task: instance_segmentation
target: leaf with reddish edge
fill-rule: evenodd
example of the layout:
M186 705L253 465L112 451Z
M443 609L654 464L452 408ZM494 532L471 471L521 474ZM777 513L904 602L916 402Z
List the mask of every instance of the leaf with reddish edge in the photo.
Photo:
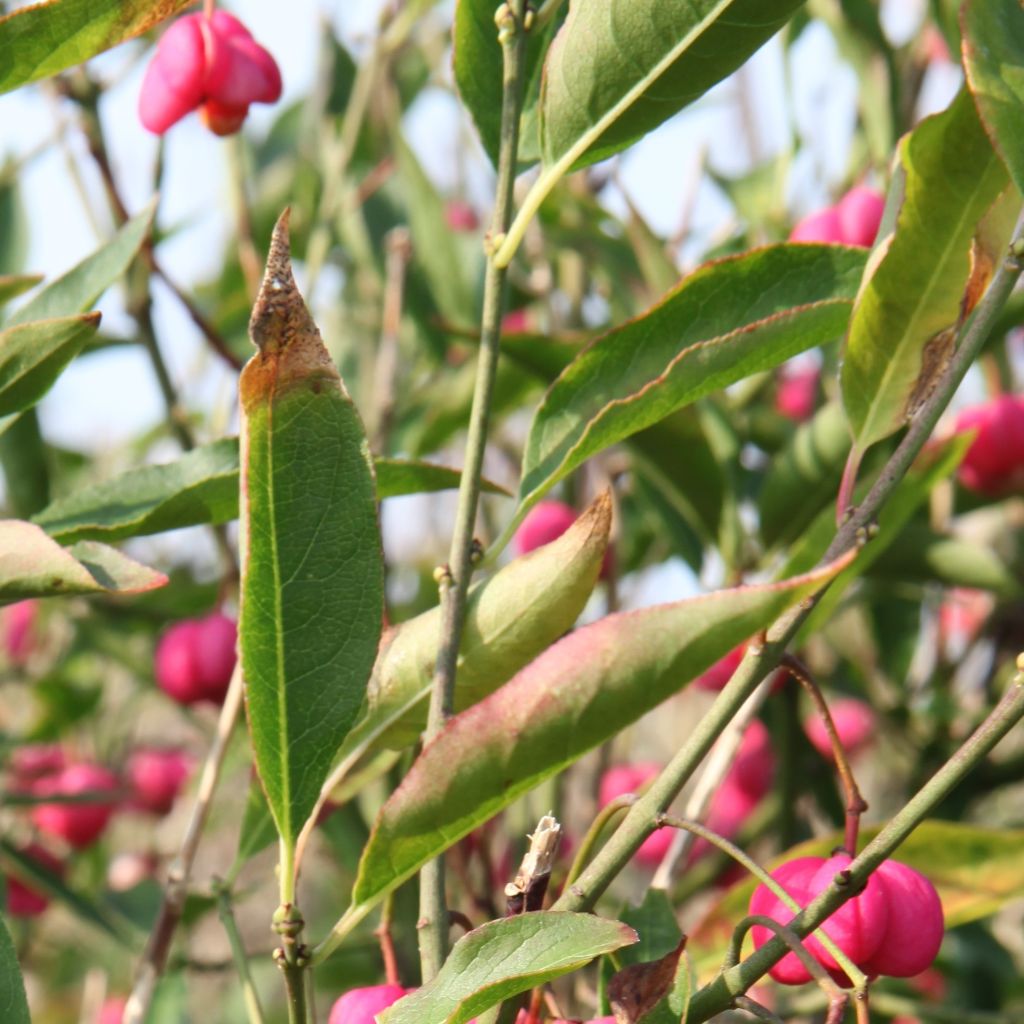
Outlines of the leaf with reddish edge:
M33 524L17 520L1 520L0 525L0 603L4 604L29 598L77 594L139 593L167 584L167 576L132 560L115 549L96 542L81 542L68 549L63 548Z
M971 0L960 9L963 38L963 59L968 85L987 131L997 151L1005 162L1018 188L1024 192L1024 137L1020 128L1024 112L1024 10L1018 0Z
M359 714L378 646L383 610L383 567L372 462L362 424L295 283L291 270L287 210L275 226L265 275L249 328L258 350L241 374L241 580L239 641L254 759L282 841L282 892L285 903L292 883L289 861L299 832L315 805L335 752Z
M740 643L770 623L789 606L821 588L851 560L852 553L826 567L781 583L742 587L633 612L615 614L573 632L549 648L498 691L454 718L424 751L382 809L363 855L353 894L353 907L369 908L430 860L544 779L551 776L673 694Z
M548 489L592 455L660 421L682 407L753 374L772 367L803 350L839 338L845 330L865 264L864 250L811 244L773 246L708 263L685 279L657 305L588 345L551 385L533 420L525 448L519 508L504 537L508 537L524 514Z
M0 17L0 52L5 58L0 65L0 94L60 72L145 31L189 6L195 0L45 0Z
M637 942L636 932L627 925L588 914L538 911L488 922L465 935L456 943L437 976L378 1016L383 1024L463 1024L499 1003L586 965L595 957Z

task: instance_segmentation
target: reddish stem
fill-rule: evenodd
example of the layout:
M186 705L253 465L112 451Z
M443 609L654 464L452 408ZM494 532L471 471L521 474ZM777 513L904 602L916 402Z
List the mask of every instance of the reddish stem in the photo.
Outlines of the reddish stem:
M796 657L787 653L781 658L781 664L807 691L824 723L831 745L834 759L846 803L844 845L850 857L856 856L860 817L868 809L868 805L861 795L825 699L807 667Z

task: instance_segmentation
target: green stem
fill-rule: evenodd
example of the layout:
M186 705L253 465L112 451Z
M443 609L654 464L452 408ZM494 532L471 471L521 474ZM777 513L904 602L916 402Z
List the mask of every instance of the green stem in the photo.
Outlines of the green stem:
M888 823L851 863L845 872L807 906L789 925L798 935L805 936L822 923L844 903L860 891L871 873L888 858L916 827L1024 716L1024 674L1018 674L1000 702L971 737L913 798ZM697 992L690 1005L689 1021L695 1024L708 1020L730 1006L736 994L745 992L787 952L785 943L772 939L745 961L724 971L712 982Z
M234 916L231 893L227 886L221 883L215 885L217 895L219 916L229 940L233 959L241 982L243 998L249 1024L264 1024L264 1016L257 992L249 968L249 960Z
M282 945L273 952L274 959L281 970L284 979L288 1009L288 1024L309 1024L306 975L310 965L308 951L301 941L304 924L304 919L297 906L292 903L283 903L274 914L272 925L274 931L281 937Z
M702 825L669 815L659 815L657 820L659 824L688 831L717 847L738 863L776 896L780 902L795 914L799 914L802 909L799 903L767 871L731 842ZM866 977L825 932L818 932L815 937L847 975L856 989L863 989L867 981ZM725 964L726 968L733 966L738 961L746 928L736 928ZM816 978L818 973L812 971Z
M779 664L786 648L820 599L823 590L782 615L767 632L763 644L749 644L743 660L700 723L648 791L633 807L626 819L571 889L567 889L551 908L560 911L589 911L654 828L655 815L666 810L711 748L715 740L757 686ZM979 352L1024 268L1024 218L1020 219L1014 234L1015 238L981 302L958 334L956 353L862 503L853 510L824 555L821 564L828 563L866 541L878 511L888 499L926 443L946 406Z
M489 254L484 289L481 341L465 457L448 566L443 571L440 589L441 605L441 633L425 736L426 743L439 733L452 711L454 683L468 588L472 572L472 555L482 467L500 347L500 326L504 306L506 270L497 264L493 251ZM503 56L503 96L496 200L489 241L494 244L504 235L511 221L526 50L526 0L512 0L500 7L496 17ZM444 959L447 946L448 917L445 896L443 856L425 865L420 875L420 956L424 983L435 977Z

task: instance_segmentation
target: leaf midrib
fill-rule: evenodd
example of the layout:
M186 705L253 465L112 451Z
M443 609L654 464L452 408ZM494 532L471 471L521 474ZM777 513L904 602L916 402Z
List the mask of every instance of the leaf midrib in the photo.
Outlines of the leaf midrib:
M280 822L282 842L292 843L290 777L288 769L288 725L285 680L283 611L278 540L276 524L276 498L274 488L274 417L279 371L277 367L267 405L267 506L270 534L270 544L272 553L271 568L273 579L275 630L275 650L277 665L277 680L276 693L278 706L279 740L280 747L279 762L281 772L280 781L282 798L281 815L288 820Z

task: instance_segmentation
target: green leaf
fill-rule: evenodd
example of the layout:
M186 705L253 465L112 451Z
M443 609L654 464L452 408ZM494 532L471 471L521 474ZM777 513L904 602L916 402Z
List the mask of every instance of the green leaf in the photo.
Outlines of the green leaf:
M156 207L155 198L142 211L129 221L106 243L56 280L47 284L11 317L8 326L39 320L50 320L89 310L107 289L126 273L150 230Z
M971 244L979 223L1007 184L1007 174L983 130L969 94L963 90L946 111L923 120L898 146L899 162L905 174L905 195L897 215L895 232L876 243L864 285L858 297L845 346L840 377L843 402L854 436L854 459L871 445L901 428L930 390L931 383L948 361L953 330L963 314L962 305L971 270Z
M532 422L524 456L520 514L549 488L593 454L661 420L683 406L752 374L773 367L796 353L839 337L845 329L864 265L864 252L835 246L780 245L707 264L683 280L658 306L591 343L552 384Z
M249 329L260 350L244 368L240 382L242 411L241 484L242 573L239 642L255 761L285 849L292 849L328 775L333 756L358 715L378 647L383 608L383 570L372 462L361 423L293 280L285 214L275 228L265 277Z
M596 162L622 150L699 97L733 71L785 24L802 0L691 0L685 3L666 3L661 0L576 0L547 54L541 100L541 143L544 165L562 172Z
M201 524L223 524L238 517L239 466L238 439L226 438L195 449L172 463L133 469L109 481L85 487L52 503L32 519L62 543L82 539L115 540ZM414 493L458 488L460 471L429 463L397 459L376 459L378 499ZM503 487L485 480L482 488L489 493L509 494Z
M378 500L409 494L458 489L461 475L459 470L420 460L376 457L375 464ZM482 492L509 496L509 491L500 485L485 478L481 482Z
M841 406L834 401L822 407L809 422L800 425L782 452L774 458L764 480L758 502L762 538L769 547L790 542L797 538L822 508L833 502L850 446L849 432Z
M999 830L971 824L925 819L897 849L893 858L921 872L936 886L942 902L947 930L989 915L1024 894L1024 830ZM756 883L748 878L733 885L710 910L692 937L692 949L700 950L699 969L715 968L735 926L745 915ZM843 838L836 834L804 842L781 854L765 865L770 871L797 856L827 856ZM862 845L871 841L883 825L873 825L860 830Z
M59 319L35 321L7 328L0 333L0 417L23 411L43 397L69 363L96 332L101 317L98 312Z
M42 275L0 275L0 307L4 306L6 303L34 287L42 280Z
M842 567L837 564L782 584L742 587L634 612L611 615L573 632L549 648L497 692L453 718L421 755L382 809L362 859L353 894L353 906L368 908L415 872L421 866L544 779L550 777L654 707L777 616L785 608L823 586Z
M7 159L0 168L0 274L14 274L20 272L23 268L28 249L28 220L18 180L19 164Z
M4 865L5 871L14 873L35 890L64 905L78 918L98 929L128 948L133 948L134 944L125 934L123 926L106 911L93 901L68 887L60 876L46 868L6 839L0 839L0 862ZM0 1018L7 1024L7 1017Z
M0 1018L7 1024L31 1024L25 989L15 949L4 918L0 915Z
M6 56L0 64L0 94L81 63L105 50L139 34L188 6L192 0L45 0L0 17L0 53Z
M379 1015L382 1024L464 1024L480 1013L518 994L585 966L596 957L636 942L636 933L626 925L587 914L539 911L484 923L458 940L435 978Z
M167 577L132 560L115 549L90 541L82 541L66 550L50 538L37 525L17 520L1 520L0 525L0 603L9 603L27 598L77 594L118 593L137 593L165 585Z
M0 419L0 458L6 483L8 507L19 518L28 518L46 506L50 499L50 462L49 453L43 440L34 407L20 414Z
M32 519L57 540L101 539L110 541L203 523L218 524L237 518L239 475L237 438L227 438L193 450L172 463L131 470L109 481L84 487L53 503Z
M489 579L475 585L469 593L461 643L454 701L458 712L489 695L573 626L592 592L607 547L612 513L610 497L606 492L563 534L551 543L512 561ZM366 713L351 734L345 748L364 749L372 743L400 748L417 742L426 721L426 712L440 635L440 608L434 608L385 632L368 690Z
M1004 161L1019 190L1024 191L1024 141L1020 129L1024 111L1024 12L1018 0L971 0L963 6L962 18L964 46L964 63L968 85L984 124L997 151Z

